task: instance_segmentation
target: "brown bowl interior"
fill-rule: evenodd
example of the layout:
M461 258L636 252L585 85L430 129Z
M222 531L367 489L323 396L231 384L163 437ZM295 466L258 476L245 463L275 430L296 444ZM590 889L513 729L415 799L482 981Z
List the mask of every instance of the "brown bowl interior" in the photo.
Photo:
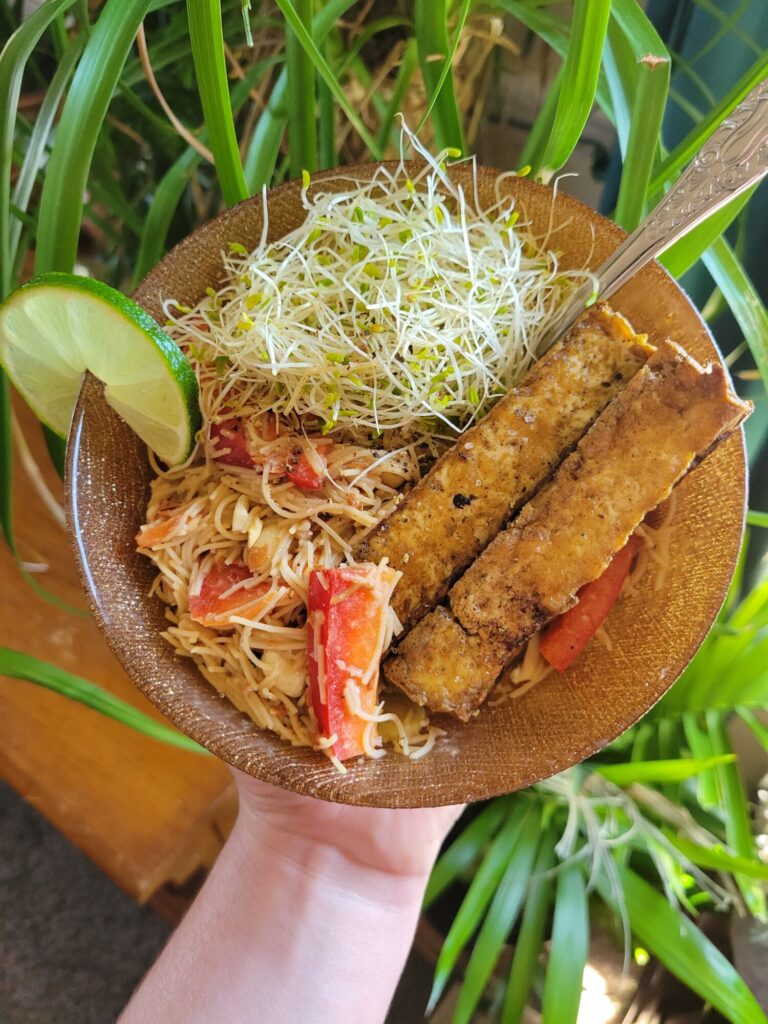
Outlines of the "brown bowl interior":
M77 557L96 619L119 660L139 688L174 724L231 764L276 786L344 803L395 807L429 806L475 800L528 786L593 754L643 715L677 678L705 636L724 598L739 548L745 503L745 461L741 434L732 437L679 485L672 568L664 590L655 593L649 574L643 580L640 593L619 603L610 617L611 652L595 642L569 673L551 677L522 697L497 707L485 706L473 722L439 721L448 734L423 761L395 756L349 764L347 775L340 775L322 754L288 745L260 729L210 688L189 660L177 658L159 634L165 623L160 602L147 596L153 576L152 564L135 551L134 536L143 519L151 474L144 446L105 402L98 382L87 376L78 402L68 455L69 518ZM221 275L221 253L232 240L253 248L262 230L262 199L254 198L224 212L178 245L143 281L134 297L162 323L161 299L169 297L193 306ZM596 266L620 243L624 232L579 202L522 179L510 179L502 187L518 199L522 215L540 236L552 225L549 244L560 251L563 266ZM618 293L611 303L654 341L670 336L701 361L720 358L702 320L683 292L658 265L650 265ZM300 224L304 215L296 182L269 192L269 236L274 240ZM496 171L480 169L480 204L492 203ZM344 181L318 174L312 187L344 188ZM368 178L373 166L346 169L345 177ZM455 179L470 184L466 170L456 170Z

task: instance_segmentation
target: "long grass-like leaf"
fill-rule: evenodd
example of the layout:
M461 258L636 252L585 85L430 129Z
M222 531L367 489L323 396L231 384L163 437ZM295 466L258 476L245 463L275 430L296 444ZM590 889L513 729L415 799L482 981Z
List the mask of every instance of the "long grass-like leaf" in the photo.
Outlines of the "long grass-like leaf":
M667 249L660 257L660 261L672 275L679 278L694 265L730 225L749 201L757 186L754 186L732 200L714 214L710 216Z
M491 900L506 866L517 845L520 829L531 808L524 803L518 802L493 840L473 879L443 943L438 959L427 1011L428 1015L432 1012L442 993L459 956L477 927Z
M155 187L154 194L150 208L145 218L138 255L135 262L132 282L133 288L162 257L165 250L167 237L171 221L194 170L202 160L201 154L189 146L169 169Z
M415 0L413 8L414 28L422 74L428 97L427 107L422 117L419 130L431 114L437 150L455 148L464 153L463 126L457 103L452 74L452 65L462 32L471 7L471 0L463 0L452 44L448 40L448 14L449 6L446 0Z
M64 104L47 168L40 202L35 270L40 273L52 270L71 271L75 263L88 174L97 140L124 61L151 0L106 0L86 45Z
M510 809L510 798L495 798L465 827L457 838L445 852L441 854L432 871L424 897L423 906L426 910L434 901L482 855L487 844L497 831Z
M618 113L623 107L628 113L628 131L620 133L623 166L614 220L628 231L633 231L642 218L653 162L659 145L662 122L668 96L670 76L670 57L656 30L636 0L613 0L604 60L613 98L618 126L622 121Z
M382 152L386 149L388 143L392 138L395 116L400 112L404 98L410 85L414 73L418 64L418 51L415 38L411 37L406 44L391 96L382 115L378 138L378 142Z
M318 129L318 165L320 169L327 169L336 166L338 162L336 143L336 122L334 98L329 88L324 80L320 79L317 83ZM326 41L323 52L327 55L329 46L328 41Z
M746 520L747 525L768 529L768 512L764 512L751 509L747 511Z
M589 949L589 922L586 886L582 866L578 863L572 862L565 865L558 875L557 881L551 945L542 998L541 1024L575 1024L578 1014L582 988L582 979Z
M55 19L68 9L75 0L50 0L45 5L32 12L10 37L0 53L0 302L6 297L13 285L12 275L18 238L14 241L11 222L11 167L18 101L25 67L39 40ZM10 387L4 371L0 367L0 527L11 550L15 552L12 509L13 467L10 396Z
M697 119L695 125L684 139L669 152L659 165L649 185L649 192L653 195L660 195L668 181L673 180L698 152L704 143L748 93L768 75L768 54L762 54L741 78L733 85L720 102L707 111L703 116Z
M75 37L60 61L35 119L33 128L13 192L12 203L18 210L26 212L38 173L43 163L53 123L66 87L82 52L86 37L84 32ZM13 259L15 259L22 228L21 220L17 218L16 222L12 224L10 235L10 251Z
M756 858L749 858L732 853L721 846L707 847L667 831L666 836L669 842L689 860L693 863L701 867L731 874L738 874L768 882L768 866Z
M757 858L757 848L751 825L748 803L743 783L736 764L724 762L715 769L722 794L720 805L725 817L725 833L728 844L738 855L752 859ZM721 714L713 709L705 713L706 726L715 754L723 756L732 753L731 746ZM765 893L748 878L737 874L735 877L747 905L753 914L763 914L765 910Z
M11 243L10 205L11 199L11 165L18 101L25 67L39 40L51 23L72 4L75 0L50 0L46 4L34 11L8 40L0 54L0 301L8 294L12 287L11 274L13 259Z
M174 746L199 753L207 753L194 740L154 719L100 687L80 677L31 656L5 648L0 648L0 674L39 685L67 697L78 701L144 734Z
M501 1024L521 1024L539 957L541 953L548 913L554 888L554 879L548 874L555 861L555 837L550 830L543 835L526 900L501 1014Z
M266 107L260 116L250 140L244 159L244 172L247 186L252 195L271 183L281 143L287 124L287 108L286 101L288 77L284 68L274 84Z
M719 237L702 254L703 261L730 308L746 340L762 378L764 386L768 391L768 312L748 274L725 238Z
M264 186L268 186L272 180L286 127L288 110L286 101L288 82L287 70L283 68L272 89L267 106L260 116L247 149L244 161L244 167L247 185L251 193L259 192ZM324 4L313 20L312 36L317 46L322 47L335 22L352 6L354 0L332 0Z
M738 714L767 752L768 750L768 729L757 717L753 712L746 708L737 708Z
M516 922L525 898L529 880L533 869L541 832L541 819L539 813L531 813L521 827L518 842L503 874L473 948L452 1018L452 1024L471 1024L475 1010L480 1000L506 940Z
M618 864L626 911L633 934L668 970L734 1024L764 1024L768 1021L754 996L734 967L688 918L631 869ZM615 906L604 878L598 883L601 895L608 903Z
M548 90L544 101L527 136L520 158L520 166L540 167L552 128L564 78L565 64L561 63L556 75Z
M149 211L145 219L138 256L134 265L132 282L133 288L159 260L165 252L171 221L189 181L202 158L198 150L188 147L172 165L157 185ZM232 90L232 109L237 113L246 102L254 82L274 61L270 58L253 65ZM199 138L206 143L207 136L204 131Z
M232 205L246 198L248 193L238 146L232 110L226 66L220 0L187 0L187 7L193 59L206 128L215 162L217 176L225 202Z
M541 172L545 179L562 168L578 143L594 102L601 65L602 53L611 6L610 0L574 0L569 47L565 61L564 76L551 133L542 160Z
M520 0L496 0L498 6L513 15L544 41L565 61L570 45L570 34L568 24L558 17L551 14L545 5L530 4ZM595 97L600 107L611 122L615 125L615 113L606 77L601 68L599 72Z
M374 159L381 159L381 152L377 142L368 130L350 101L319 48L315 40L304 24L294 8L291 0L276 0L277 4L290 28L294 33L312 61L317 72L325 81L350 122L371 153Z
M608 781L620 786L627 786L636 783L666 783L679 782L719 765L735 761L735 755L726 753L721 756L698 758L682 758L651 761L633 761L628 763L611 765L595 765L593 770Z
M286 26L286 66L288 74L288 104L291 114L288 125L289 133L289 147L290 173L292 177L299 177L303 170L314 171L316 167L317 153L315 70L309 55L292 29ZM312 0L293 0L294 9L306 32L311 32L312 14Z

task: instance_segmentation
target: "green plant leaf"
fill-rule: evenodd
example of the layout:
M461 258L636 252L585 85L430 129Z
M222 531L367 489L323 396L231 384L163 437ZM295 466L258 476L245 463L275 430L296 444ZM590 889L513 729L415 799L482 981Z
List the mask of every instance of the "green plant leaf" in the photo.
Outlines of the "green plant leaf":
M706 111L702 117L696 119L696 123L687 136L666 155L659 165L649 185L649 193L653 196L658 196L663 192L665 185L676 177L679 173L696 155L704 143L748 93L764 79L768 73L768 54L762 54L748 70L728 91L721 101Z
M312 61L317 72L324 80L358 134L369 150L375 160L381 159L381 152L378 144L366 127L351 103L312 36L295 10L290 0L276 0L277 5L281 11L288 25L294 33Z
M758 741L768 751L768 729L757 717L753 712L746 708L741 707L736 709L739 716L752 732Z
M292 113L288 123L290 172L292 177L300 177L303 170L314 171L317 165L317 143L315 69L308 53L290 27L286 27L286 56L288 104ZM294 9L306 32L310 32L312 23L312 0L293 0Z
M722 796L720 805L725 817L725 833L728 844L738 855L751 859L757 859L757 848L751 825L748 802L741 777L736 764L724 762L715 769ZM705 714L707 729L715 755L725 755L732 753L730 742L720 713L709 709ZM747 877L737 874L735 877L749 910L756 915L763 915L766 909L764 891Z
M207 133L215 161L217 175L225 202L231 205L249 197L238 147L228 83L221 16L220 0L186 0L193 59Z
M768 391L768 312L749 276L724 236L716 239L702 255L702 260L730 308L746 340L762 378L764 386Z
M768 513L751 509L747 511L746 522L748 526L754 526L768 529Z
M679 278L697 262L716 239L720 237L746 205L757 186L752 186L687 233L662 254L660 261L672 275Z
M518 842L502 876L484 921L475 942L453 1014L452 1024L471 1024L475 1010L481 998L504 944L516 921L524 902L538 847L541 831L541 815L537 812L529 814L521 826Z
M551 945L545 978L542 999L541 1024L576 1024L581 997L583 972L587 961L589 945L589 920L586 888L582 865L576 862L569 862L561 867L557 880Z
M10 206L11 194L11 166L18 102L25 67L38 42L43 34L59 15L71 6L74 0L50 0L30 15L10 37L0 53L0 301L10 292L13 257L11 246Z
M157 264L164 254L170 224L183 194L195 170L202 160L201 154L189 146L172 165L156 186L149 210L145 218L138 255L134 267L132 284L135 288L143 277Z
M446 0L415 0L413 7L414 29L422 75L427 92L428 104L417 130L418 132L431 114L437 149L441 150L453 147L464 153L464 142L462 121L456 98L452 72L452 65L464 26L471 7L471 0L463 0L452 44L448 40L448 20L449 6Z
M246 151L244 162L244 173L248 189L252 193L257 193L270 185L272 179L287 121L286 97L287 93L287 72L284 68L273 87L266 107L259 118Z
M79 702L144 734L174 746L198 753L208 753L201 746L187 736L139 711L131 705L98 686L80 677L31 656L5 648L0 648L0 674L39 685Z
M151 0L106 0L85 47L62 110L48 164L40 201L35 269L37 274L53 270L71 272L75 263L88 174L97 140L122 67Z
M526 900L501 1014L501 1024L521 1024L536 967L541 953L548 913L554 889L554 878L548 874L555 862L556 838L550 829L543 834Z
M668 970L734 1024L766 1024L767 1019L750 990L733 966L690 920L630 868L618 864L626 911L633 934ZM604 874L598 880L598 888L603 899L616 909Z
M578 143L594 102L600 71L603 48L611 6L610 0L574 0L569 48L567 52L562 86L551 131L542 160L541 172L545 179L562 168Z
M338 159L336 143L336 113L333 95L325 82L321 79L317 82L318 110L318 165L320 169L328 169L334 167L338 164ZM322 49L328 60L329 44L327 40Z
M634 230L642 218L653 162L659 146L662 122L668 96L670 75L670 57L656 30L636 0L613 0L604 56L604 63L611 93L620 137L623 165L614 220L628 231Z
M287 70L283 69L274 84L266 108L259 117L247 149L244 161L245 176L250 192L255 193L271 183L274 174L281 143L287 124L287 95L288 81ZM313 19L312 36L317 46L322 47L335 22L352 6L354 0L331 0L324 4Z
M623 764L607 765L594 764L594 771L610 782L620 786L649 782L662 783L678 782L718 765L735 761L735 755L726 753L721 756L698 758L684 758L649 761L634 761Z
M520 166L540 167L547 144L550 137L564 77L565 64L561 63L556 75L549 88L544 101L529 132L520 156Z
M156 186L151 204L144 222L139 253L134 266L132 281L133 288L163 256L172 219L189 181L202 160L201 154L190 145L174 162ZM237 113L246 102L254 83L266 69L275 63L273 59L269 58L256 63L232 89L232 108ZM207 134L203 131L200 135L200 140L207 143Z
M691 862L701 867L724 872L733 875L738 874L768 882L768 866L756 858L743 857L732 853L720 845L707 847L665 830L666 839Z
M381 119L378 137L378 143L383 153L392 137L395 117L402 107L403 100L409 87L418 63L418 51L415 38L411 37L406 44L391 95Z
M423 901L423 908L427 909L434 901L482 855L486 845L495 834L511 808L510 797L493 799L463 830L449 848L442 853L432 870Z
M467 892L447 934L439 955L427 1010L427 1014L432 1012L442 993L459 956L474 932L494 894L504 870L518 843L521 828L531 809L527 804L518 801L506 818L505 822L495 837L474 876Z
M86 37L84 33L75 37L60 61L35 119L32 133L27 145L23 162L19 172L11 201L17 209L26 212L37 175L43 163L52 126L66 87L82 52ZM10 234L10 257L15 260L22 227L21 220L17 218L16 222L12 224Z
M697 759L705 760L715 756L710 736L696 714L691 711L686 711L682 717L682 722L686 740L691 751ZM696 782L697 800L704 809L712 810L718 806L720 797L718 778L714 770L704 770L698 774Z
M551 47L565 61L570 45L570 32L568 24L560 18L551 14L545 5L530 5L522 0L496 0L496 5L513 15ZM615 114L609 88L605 74L600 70L598 76L596 95L597 102L611 123L615 124Z

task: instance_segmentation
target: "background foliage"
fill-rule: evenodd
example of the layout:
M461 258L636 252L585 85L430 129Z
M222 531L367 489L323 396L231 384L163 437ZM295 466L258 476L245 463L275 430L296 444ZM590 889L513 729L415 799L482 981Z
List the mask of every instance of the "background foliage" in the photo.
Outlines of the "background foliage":
M170 246L222 207L303 171L397 154L400 110L426 143L472 151L487 120L498 116L501 66L519 46L544 45L557 65L519 159L547 182L565 166L597 109L615 126L619 145L609 168L604 207L628 231L635 227L725 116L768 72L767 49L741 28L751 3L650 4L651 21L636 0L495 0L402 0L276 0L275 4L244 0L47 0L22 21L21 3L0 2L0 32L8 40L0 56L0 299L33 271L70 270L80 262L117 287L131 289ZM768 585L759 560L745 549L731 595L710 636L684 676L650 715L594 760L531 789L472 809L438 863L427 894L428 907L450 896L458 905L438 961L431 1004L435 1006L460 962L467 961L453 1020L469 1022L482 1002L506 1024L519 1021L529 1000L540 1006L543 1021L568 1024L578 1013L582 969L590 952L590 921L608 920L645 948L734 1024L767 1020L736 970L694 924L702 906L729 907L764 919L767 867L759 858L750 808L731 748L728 724L737 715L764 748L768 735L758 711L768 705ZM768 380L768 314L741 259L749 248L745 196L667 251L665 264L692 285L714 327L731 322L739 336L731 356L743 386L759 400L749 445L757 458L765 436L764 386ZM1 650L0 673L53 688L163 739L176 736L81 679L10 651ZM10 390L0 381L0 524L13 550ZM707 82L702 61L736 39L743 51L739 61L720 63L716 90ZM684 28L703 16L709 26L692 54ZM513 948L506 981L496 961ZM752 546L766 516L754 512ZM49 437L51 456L61 464L61 445Z

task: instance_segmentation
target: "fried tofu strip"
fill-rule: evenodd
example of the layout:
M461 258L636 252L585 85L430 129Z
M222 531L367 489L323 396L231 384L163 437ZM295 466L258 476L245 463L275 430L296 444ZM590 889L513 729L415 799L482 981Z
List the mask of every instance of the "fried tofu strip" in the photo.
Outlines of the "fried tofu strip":
M384 664L385 676L418 702L438 711L450 711L465 720L482 701L504 667L536 630L574 605L578 589L599 576L649 511L661 503L688 470L743 421L752 407L732 394L724 369L717 363L703 369L673 342L665 341L623 392L616 397L543 489L529 502L514 521L494 539L449 592L450 611L444 607L423 618L400 645L397 655Z
M480 423L463 434L454 447L444 454L401 504L361 542L355 553L356 560L378 562L385 557L403 576L393 596L393 607L406 629L442 600L454 580L466 569L509 519L529 499L613 397L622 390L652 352L643 336L635 336L628 322L603 303L591 308L559 343L535 365L518 387L511 390Z

